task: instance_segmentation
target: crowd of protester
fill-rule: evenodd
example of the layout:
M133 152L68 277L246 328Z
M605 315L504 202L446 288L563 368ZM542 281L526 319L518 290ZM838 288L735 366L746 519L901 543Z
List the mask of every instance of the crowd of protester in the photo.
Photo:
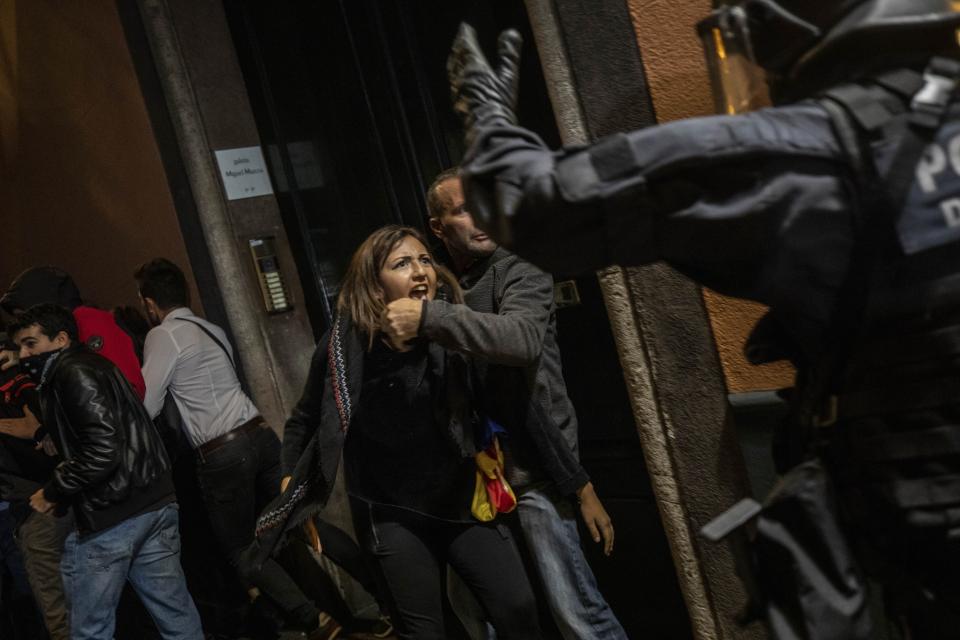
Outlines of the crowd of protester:
M112 312L85 305L70 275L55 267L33 267L17 277L0 300L6 324L0 381L0 542L4 637L60 639L274 637L287 628L313 639L355 637L449 638L464 632L471 638L626 638L622 628L603 598L580 549L577 516L608 555L613 549L613 526L577 457L577 419L564 386L556 337L551 276L498 247L472 224L455 170L442 173L428 191L429 223L448 264L438 264L420 231L394 225L374 231L357 249L344 278L332 326L317 346L303 392L278 438L247 393L226 331L191 311L187 279L177 265L160 257L144 263L133 276L143 308L119 307ZM333 489L341 459L356 539L324 519L323 509ZM380 610L361 618L351 610L321 554L369 592Z

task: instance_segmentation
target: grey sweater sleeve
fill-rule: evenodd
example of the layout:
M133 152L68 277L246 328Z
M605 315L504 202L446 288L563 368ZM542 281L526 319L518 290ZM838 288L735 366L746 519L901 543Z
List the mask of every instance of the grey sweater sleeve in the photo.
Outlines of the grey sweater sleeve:
M589 146L551 151L535 133L496 120L481 129L460 168L467 208L491 230L508 224L512 238L511 250L550 272L583 273L613 264L635 266L663 260L716 291L773 305L771 296L793 288L779 279L773 292L760 289L772 278L795 270L784 261L804 261L795 268L806 280L819 280L818 266L831 261L816 251L799 251L797 241L829 247L850 232L852 210L849 162L837 138L829 112L813 101L736 115L692 118L611 136ZM820 231L825 230L832 237L820 239ZM797 295L800 303L810 296Z
M504 294L498 314L477 312L464 305L435 300L425 303L421 323L421 334L447 348L483 360L498 364L523 367L535 364L539 358L542 350L546 328L550 319L553 301L553 281L550 275L519 260L505 273Z
M527 261L512 258L513 262L500 274L501 284L490 295L502 295L497 302L498 314L475 311L466 306L433 300L425 303L421 324L421 334L451 350L467 354L477 359L501 365L532 368L539 381L552 389L554 393L565 392L563 386L544 379L548 374L543 367L546 331L553 320L553 278ZM534 395L531 399L532 409L539 417L525 425L533 446L546 474L564 494L575 492L589 481L589 476L581 466L574 450L550 415L549 396Z

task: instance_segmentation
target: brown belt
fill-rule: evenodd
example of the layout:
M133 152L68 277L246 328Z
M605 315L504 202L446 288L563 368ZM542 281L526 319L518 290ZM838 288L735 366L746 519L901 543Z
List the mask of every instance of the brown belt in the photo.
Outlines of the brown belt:
M230 431L200 445L196 450L201 460L223 446L243 435L246 435L266 426L264 419L260 415L244 423Z

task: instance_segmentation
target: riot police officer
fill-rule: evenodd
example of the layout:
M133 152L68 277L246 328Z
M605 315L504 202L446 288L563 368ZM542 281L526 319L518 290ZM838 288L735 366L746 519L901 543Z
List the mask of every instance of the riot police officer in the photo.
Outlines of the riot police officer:
M913 638L958 637L960 602L960 103L957 99L960 9L950 0L743 0L721 8L699 27L715 70L723 71L721 106L736 114L756 96L754 70L765 74L775 106L742 114L691 119L612 136L585 148L551 151L536 134L517 126L515 114L519 37L512 31L501 35L497 67L490 68L468 26L461 29L448 64L456 109L464 116L471 145L461 171L469 208L507 246L546 269L571 273L613 264L634 265L662 260L716 291L765 303L771 309L748 340L747 357L756 364L788 357L799 369L790 424L778 435L775 455L782 472L820 456L838 493L840 535L819 538L832 552L849 544L870 577L884 585L897 616L907 619ZM873 637L854 564L842 564L822 581L854 598L825 595L811 610L798 595L776 615L794 618L773 629L778 637ZM819 606L832 609L837 619L819 630L808 624ZM814 567L820 578L832 568Z

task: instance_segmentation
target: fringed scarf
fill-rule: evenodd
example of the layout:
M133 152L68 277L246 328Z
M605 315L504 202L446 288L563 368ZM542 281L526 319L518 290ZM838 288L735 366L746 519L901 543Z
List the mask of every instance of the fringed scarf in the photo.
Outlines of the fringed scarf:
M363 347L348 317L337 315L326 344L317 346L326 350L323 397L319 422L298 461L286 489L265 508L256 522L255 540L244 553L245 560L258 568L267 558L285 544L288 534L322 509L332 490L354 403L353 390L359 390L362 375ZM334 408L336 416L329 415Z

